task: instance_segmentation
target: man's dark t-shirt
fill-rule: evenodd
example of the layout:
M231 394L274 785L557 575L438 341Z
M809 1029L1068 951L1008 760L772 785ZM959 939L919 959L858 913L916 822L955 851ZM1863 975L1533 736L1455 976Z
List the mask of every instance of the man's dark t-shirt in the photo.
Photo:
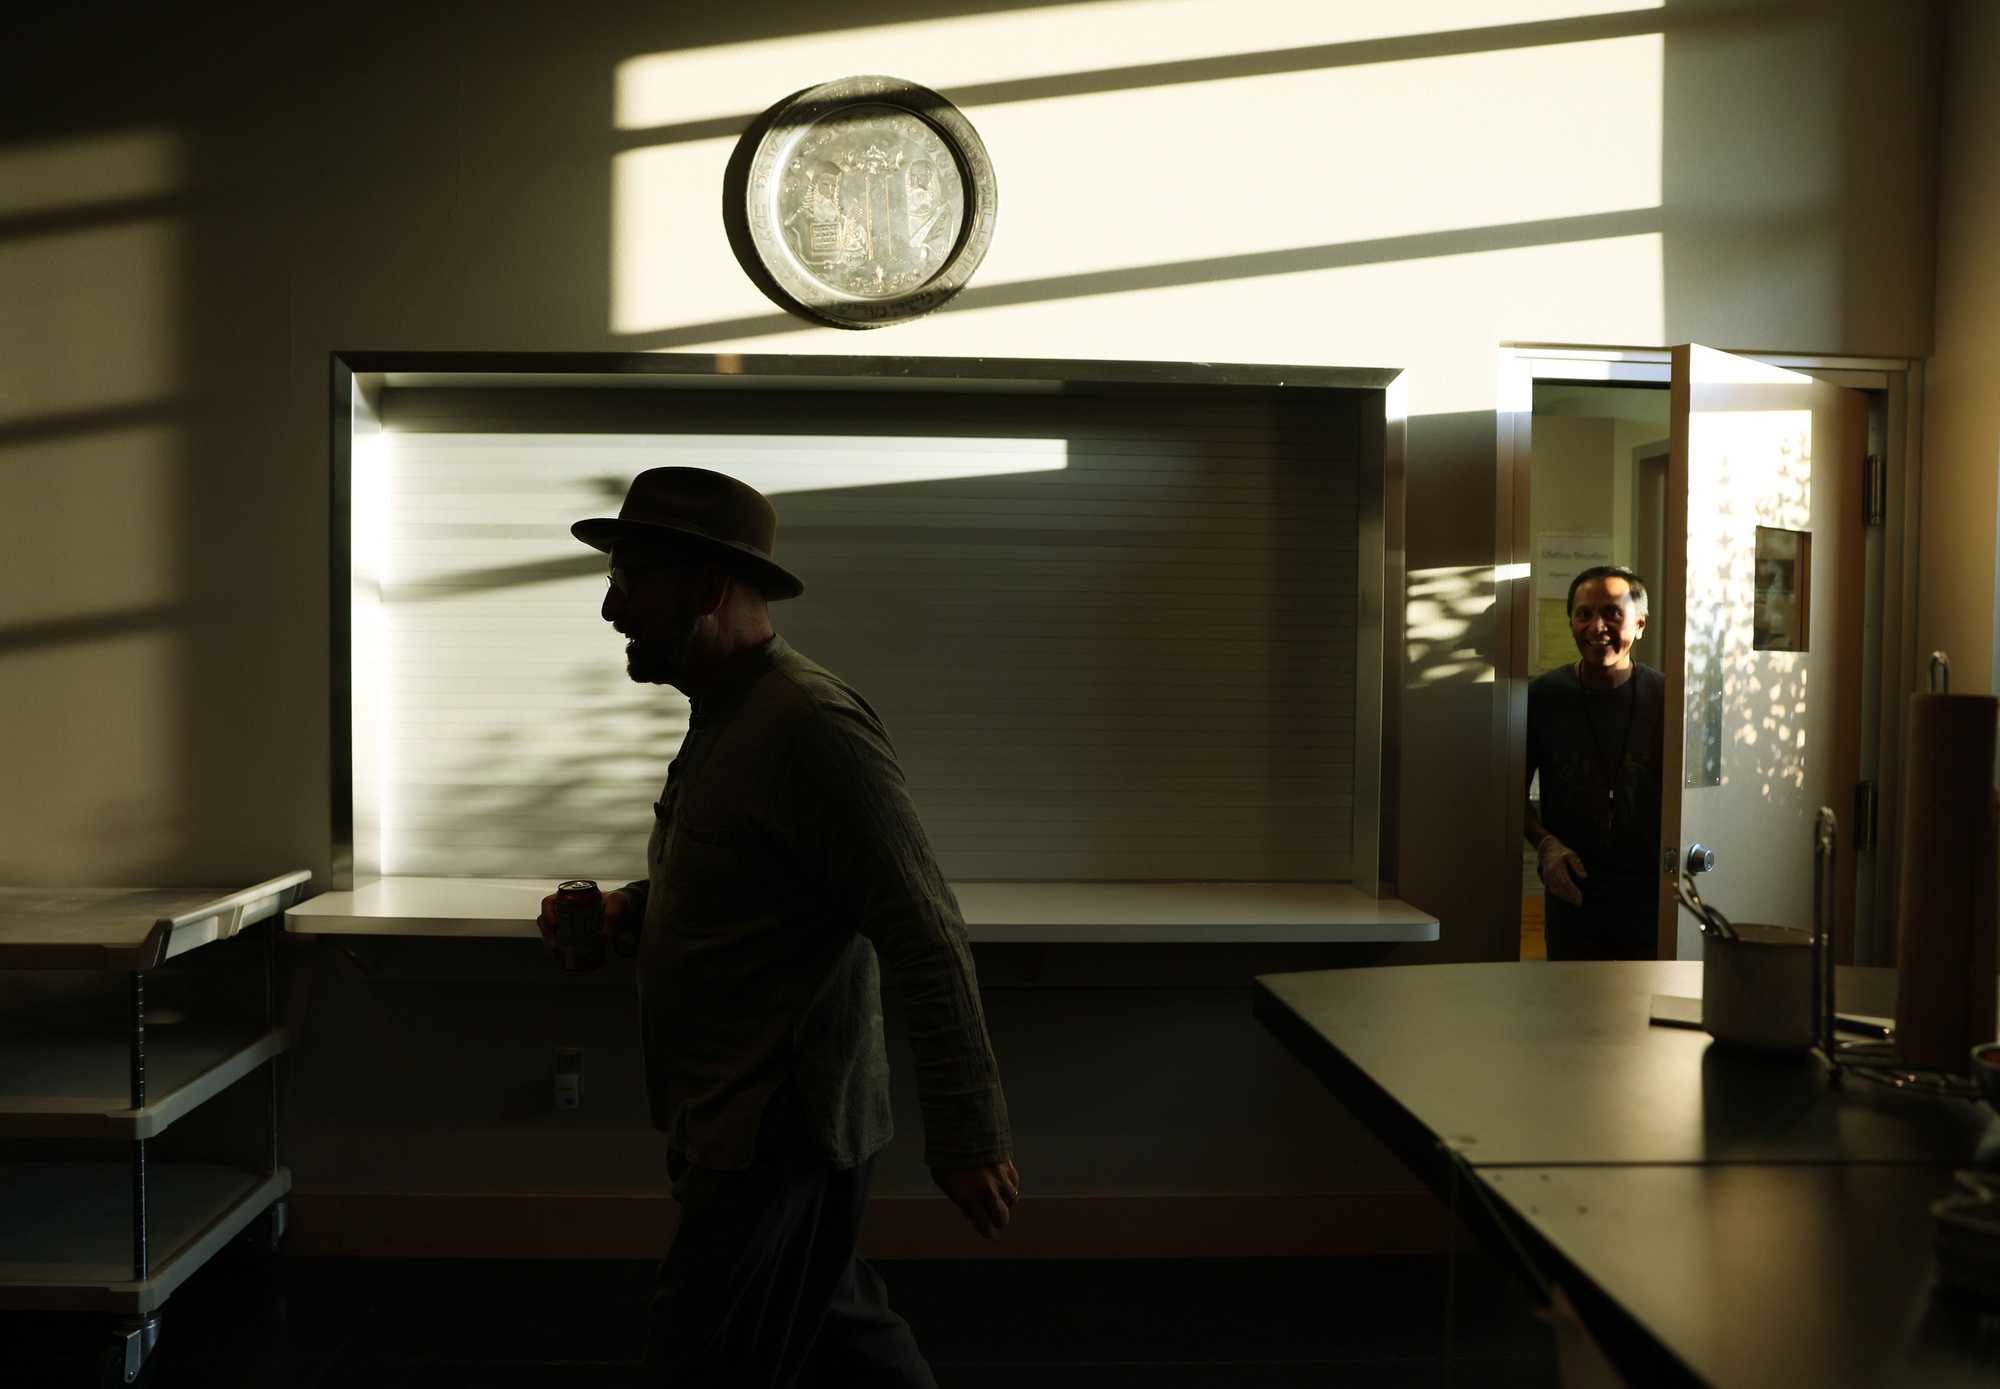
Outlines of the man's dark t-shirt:
M1661 820L1661 769L1666 680L1659 670L1634 662L1632 678L1614 690L1585 688L1573 664L1545 673L1531 683L1528 696L1527 775L1539 774L1542 825L1582 858L1588 877L1579 882L1586 911L1597 908L1650 915L1657 911Z

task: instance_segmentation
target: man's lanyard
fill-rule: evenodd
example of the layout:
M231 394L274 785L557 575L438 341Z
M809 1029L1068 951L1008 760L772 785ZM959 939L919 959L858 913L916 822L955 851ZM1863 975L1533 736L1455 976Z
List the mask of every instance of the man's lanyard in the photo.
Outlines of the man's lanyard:
M1636 667L1626 683L1630 691L1627 698L1628 715L1623 744L1616 761L1607 767L1607 801L1602 824L1602 833L1610 835L1615 820L1618 783L1629 752L1636 720L1636 684L1638 679ZM1592 698L1591 690L1582 678L1582 662L1578 661L1577 671L1583 699L1583 708L1594 752L1600 765L1604 765L1604 745L1597 732L1591 710Z

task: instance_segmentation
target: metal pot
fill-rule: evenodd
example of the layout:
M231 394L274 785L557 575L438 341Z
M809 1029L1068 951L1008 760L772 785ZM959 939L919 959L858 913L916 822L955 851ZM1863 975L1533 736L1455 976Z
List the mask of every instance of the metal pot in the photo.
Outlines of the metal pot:
M1819 1021L1816 1010L1813 934L1807 931L1764 924L1734 923L1731 936L1709 935L1703 941L1702 1026L1717 1041L1773 1051L1804 1052L1819 1040Z

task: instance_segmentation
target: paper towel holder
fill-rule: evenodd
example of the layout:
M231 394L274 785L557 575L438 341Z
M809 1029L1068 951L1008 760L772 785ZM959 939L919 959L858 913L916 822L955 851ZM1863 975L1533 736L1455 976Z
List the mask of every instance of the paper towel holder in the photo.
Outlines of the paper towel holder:
M1820 1029L1816 1048L1830 1067L1830 1081L1837 1087L1849 1073L1897 1089L1934 1096L1978 1100L1982 1093L1970 1078L1904 1064L1896 1057L1893 1041L1842 1041L1835 1038L1835 894L1837 890L1837 821L1830 807L1821 807L1815 822L1813 896L1816 1014ZM1948 685L1949 658L1937 651L1932 658L1933 682L1941 676Z
M1929 684L1931 693L1949 693L1950 679L1950 660L1947 653L1941 650L1934 650L1929 657Z

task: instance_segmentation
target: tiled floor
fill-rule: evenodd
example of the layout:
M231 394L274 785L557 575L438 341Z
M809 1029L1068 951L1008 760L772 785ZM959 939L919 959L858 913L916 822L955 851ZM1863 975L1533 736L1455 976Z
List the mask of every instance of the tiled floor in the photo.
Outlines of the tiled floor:
M1552 1342L1513 1281L1488 1264L1461 1259L1449 1317L1447 1263L1441 1259L901 1262L880 1265L896 1305L914 1325L944 1389L1073 1389L1341 1386L1345 1389L1554 1386ZM403 1386L568 1386L610 1389L644 1384L635 1361L651 1266L635 1263L283 1260L268 1270L233 1255L211 1264L173 1296L145 1383L152 1389L399 1389ZM91 1384L84 1363L101 1324L89 1320L0 1318L0 1382L9 1386Z

